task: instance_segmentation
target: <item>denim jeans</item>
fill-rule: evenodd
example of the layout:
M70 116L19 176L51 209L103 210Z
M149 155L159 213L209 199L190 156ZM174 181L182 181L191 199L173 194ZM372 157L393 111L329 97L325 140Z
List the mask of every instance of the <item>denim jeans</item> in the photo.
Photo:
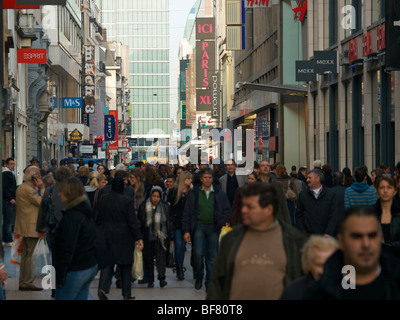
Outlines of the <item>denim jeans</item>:
M175 264L178 265L183 265L185 252L185 246L186 244L183 237L183 233L182 230L178 229L177 229L175 233L174 246Z
M85 270L77 271L71 271L67 273L66 281L61 289L57 287L55 299L58 300L88 300L89 290L90 285L97 273L98 267L96 264L95 266Z
M205 259L206 272L205 285L207 286L210 280L214 262L217 256L219 245L219 231L214 231L214 225L210 224L198 224L196 229L194 232L193 251L194 255L193 259L194 277L197 279L203 279L204 275L204 261Z
M5 289L5 288L4 284L0 284L0 300L6 300Z

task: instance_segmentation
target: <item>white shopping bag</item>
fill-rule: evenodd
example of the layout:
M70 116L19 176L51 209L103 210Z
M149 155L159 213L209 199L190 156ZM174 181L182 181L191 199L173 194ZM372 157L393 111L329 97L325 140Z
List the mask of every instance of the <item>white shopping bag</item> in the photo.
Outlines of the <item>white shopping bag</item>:
M44 271L42 271L43 267L44 267L51 264L50 250L45 239L39 239L36 246L32 256L32 271L34 276L40 276L48 274Z

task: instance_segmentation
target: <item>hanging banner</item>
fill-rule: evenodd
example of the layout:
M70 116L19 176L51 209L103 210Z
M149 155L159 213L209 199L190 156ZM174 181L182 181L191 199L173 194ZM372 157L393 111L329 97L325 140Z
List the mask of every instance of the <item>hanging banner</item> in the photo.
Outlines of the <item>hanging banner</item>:
M115 139L116 128L115 123L116 125L115 119L113 115L105 115L104 118L104 125L105 131L104 133L105 141L114 141Z
M118 110L110 110L108 115L112 115L114 117L115 121L114 120L115 126L115 134L114 139L113 141L109 141L109 149L112 150L118 150L118 145L119 141L118 132L119 128L118 127Z
M84 50L85 54L84 73L85 99L84 108L84 113L89 114L95 113L95 64L94 66L95 60L95 46L85 46Z
M196 88L197 86L196 95L196 111L208 112L212 112L212 97L213 93L212 86L212 77L214 74L216 69L215 52L215 41L198 41L196 44Z

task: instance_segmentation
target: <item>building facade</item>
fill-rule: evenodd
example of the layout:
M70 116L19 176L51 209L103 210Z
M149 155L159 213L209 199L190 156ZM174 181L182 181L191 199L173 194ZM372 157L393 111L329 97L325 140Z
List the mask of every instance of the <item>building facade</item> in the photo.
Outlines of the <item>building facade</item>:
M357 166L366 165L370 171L383 163L389 164L392 169L400 157L400 129L399 72L392 69L386 62L386 57L389 53L389 43L385 39L390 27L385 21L385 1L358 1L337 0L333 1L308 1L307 32L307 59L312 59L316 50L337 52L339 59L338 73L318 75L317 81L310 83L308 103L308 119L307 138L310 164L314 159L320 159L325 163L330 163L335 171L348 167L353 170ZM399 50L398 44L394 50Z
M131 1L124 1L101 0L100 4L102 25L107 29L107 37L110 41L115 40L129 46L129 81L131 105L131 137L138 140L134 150L134 159L146 160L145 148L139 148L156 143L158 139L167 139L170 134L170 82L169 59L169 0Z

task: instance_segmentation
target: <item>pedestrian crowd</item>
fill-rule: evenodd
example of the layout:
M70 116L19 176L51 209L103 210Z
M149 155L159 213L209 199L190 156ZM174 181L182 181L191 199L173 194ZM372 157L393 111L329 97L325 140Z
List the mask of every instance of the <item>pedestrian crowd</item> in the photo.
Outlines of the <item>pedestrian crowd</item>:
M16 160L9 158L3 161L3 189L0 261L0 300L5 299L4 283L8 277L4 262L4 247L15 245L17 239L22 239L20 262L19 291L36 291L44 289L34 285L35 275L32 267L35 251L40 242L47 242L56 274L56 284L51 296L57 300L87 300L89 295L89 285L99 273L98 299L106 301L114 278L124 300L133 300L132 283L147 284L147 288L154 288L156 279L161 289L167 286L166 269L172 267L178 280L184 280L186 269L184 265L187 243L191 244L190 260L186 264L192 267L195 290L205 288L207 300L260 300L343 299L349 300L400 299L400 162L392 169L385 163L370 171L365 166L333 172L331 166L318 160L313 163L311 168L291 166L289 172L283 163L254 162L254 171L246 172L231 159L219 164L189 164L184 165L152 164L141 162L123 163L111 168L91 161L79 161L77 166L71 161L53 161L41 167L38 158L33 158L24 172L23 183L17 186L14 170ZM133 270L137 251L142 254L142 275L138 278ZM348 274L341 273L343 266L352 266ZM343 278L348 276L350 289L343 285ZM353 268L356 276L352 277Z

